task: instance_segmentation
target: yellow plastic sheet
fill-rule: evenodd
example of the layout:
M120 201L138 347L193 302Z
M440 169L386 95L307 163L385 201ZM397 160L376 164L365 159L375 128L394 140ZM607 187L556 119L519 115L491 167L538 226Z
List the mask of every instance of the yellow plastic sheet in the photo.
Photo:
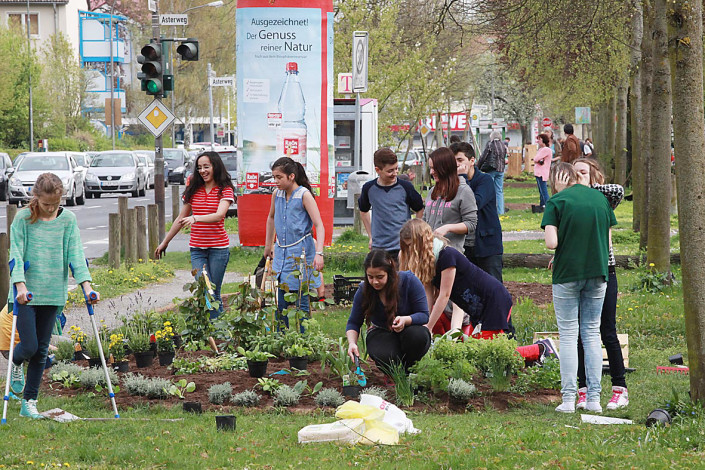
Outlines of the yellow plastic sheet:
M373 420L382 420L384 416L384 410L367 405L361 405L360 403L353 401L347 401L336 410L336 418L341 419L345 419L360 418L366 421Z
M380 420L365 421L366 429L360 441L359 442L363 444L370 445L380 444L385 445L395 445L399 443L399 434L396 428Z

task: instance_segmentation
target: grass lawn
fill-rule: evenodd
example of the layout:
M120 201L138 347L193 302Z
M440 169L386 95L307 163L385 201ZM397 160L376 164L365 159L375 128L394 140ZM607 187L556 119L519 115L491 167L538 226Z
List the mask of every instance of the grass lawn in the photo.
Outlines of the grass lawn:
M607 416L632 419L633 425L604 426L581 423L580 414L566 415L555 412L554 406L513 402L507 411L495 410L489 403L460 414L411 412L409 416L422 432L415 436L402 436L399 446L353 446L330 444L297 445L297 431L308 424L333 422L332 412L317 410L307 414L286 411L254 412L227 406L223 411L237 416L237 431L230 433L216 432L213 411L197 416L184 414L179 407L168 409L158 404L119 411L123 419L116 421L91 421L62 424L48 421L35 422L17 418L19 405L11 401L8 424L0 429L8 434L0 442L0 468L176 468L180 469L223 468L271 469L288 468L417 468L422 469L479 468L698 468L705 455L705 411L698 406L675 418L673 425L665 428L645 428L647 413L673 400L674 391L685 401L689 386L688 375L655 373L658 365L668 365L668 356L682 352L687 362L682 294L680 284L652 294L638 287L647 271L640 269L618 270L619 288L617 323L619 333L629 333L629 366L637 370L627 376L631 405L625 410L603 413ZM512 310L519 344L531 343L534 331L556 331L552 305L538 305L524 298ZM70 399L40 397L40 410L61 407L82 417L112 417L106 399L82 394ZM619 224L614 233L616 254L638 253L638 235L631 232L631 202L625 201L616 211ZM330 307L314 314L325 333L333 338L343 336L349 307ZM541 215L513 209L501 220L505 230L539 230ZM228 270L236 272L251 272L261 257L261 250L233 248ZM504 280L550 284L550 272L546 269L513 268L504 270ZM367 238L346 234L329 249L340 254L367 252ZM542 239L504 243L506 253L546 253ZM532 202L537 198L536 188L505 188L507 202ZM166 253L165 268L180 269L190 266L189 253ZM324 274L328 283L334 274L361 275L361 267L343 264L345 269L329 268ZM612 387L608 376L602 379L602 403L605 407ZM678 251L678 236L673 236L672 249ZM158 421L164 418L184 418L177 422ZM673 267L677 281L680 277L680 266ZM224 292L235 289L235 285L225 285ZM419 396L419 400L433 400L427 396Z
M528 468L549 465L564 468L684 468L704 458L705 414L701 410L665 429L647 429L643 423L651 409L664 406L675 390L684 398L688 395L688 376L656 374L656 365L668 365L667 356L680 352L686 354L681 293L679 285L656 295L634 290L645 270L619 271L620 294L618 313L618 331L630 334L630 366L637 369L627 377L631 402L628 409L604 414L636 421L634 425L602 426L581 423L580 416L555 413L554 406L516 403L504 412L487 407L472 409L463 414L413 413L409 415L422 434L402 437L399 447L353 447L330 444L297 445L296 432L305 425L334 421L331 412L315 411L308 415L276 410L256 413L228 407L237 417L237 430L233 433L217 433L212 412L200 416L184 415L178 407L170 409L155 405L121 411L122 420L61 424L49 421L35 422L17 418L18 404L11 402L8 425L0 430L10 433L0 441L0 468L53 468L67 464L74 468L344 468L354 466L388 468ZM529 343L534 331L556 330L552 307L525 301L515 306L513 313L520 343ZM40 398L40 410L59 406L83 417L111 417L105 400L83 394L71 399ZM333 338L343 334L348 309L332 308L316 315L324 331ZM507 269L505 279L550 283L547 270ZM610 381L603 377L603 407L609 397ZM184 418L178 422L162 422L159 418Z

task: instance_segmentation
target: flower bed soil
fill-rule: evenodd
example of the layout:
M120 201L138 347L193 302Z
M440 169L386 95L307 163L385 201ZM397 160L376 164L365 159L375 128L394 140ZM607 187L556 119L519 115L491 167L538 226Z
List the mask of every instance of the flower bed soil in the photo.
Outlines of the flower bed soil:
M150 367L137 369L134 359L130 356L130 371L151 377L163 377L175 382L183 378L196 384L196 391L186 394L185 400L171 396L165 399L152 399L140 396L128 395L124 389L116 393L116 402L120 410L144 404L160 405L180 408L184 401L194 401L201 402L204 411L234 410L238 408L230 404L218 405L211 404L208 399L208 390L211 385L230 382L234 394L254 388L257 383L257 379L250 377L247 370L235 371L220 371L213 373L206 372L186 375L175 375L167 367L159 366L157 361ZM423 402L418 399L412 407L401 407L407 410L447 413L456 413L471 409L479 410L489 406L503 412L515 404L523 402L546 404L560 400L560 392L553 390L542 390L522 395L505 392L493 392L487 381L478 377L473 381L481 395L469 402L467 406L450 401L446 393L431 395ZM328 376L327 370L322 372L320 362L310 363L308 369L310 376L275 375L270 377L291 386L302 380L307 380L311 389L318 381L323 381L323 387L330 387L343 391L340 379L334 375ZM73 397L81 393L87 393L93 390L75 389L66 389L58 383L51 383L50 369L45 372L41 390L43 394L62 397ZM385 382L384 375L372 364L364 367L368 385L375 385L386 389L389 401L394 402L394 386ZM307 413L318 408L311 396L305 393L298 406L289 408L292 412ZM258 387L254 389L261 397L258 409L263 410L273 408L273 399ZM267 372L271 374L288 367L288 361L284 359L269 360ZM187 357L192 359L202 355L213 356L211 351L179 352L176 357ZM106 396L105 402L106 410L110 410L110 403ZM78 361L78 365L87 366L87 361Z
M549 284L534 283L518 282L511 282L505 281L504 284L511 295L515 304L519 303L520 299L524 298L528 298L532 300L536 306L543 306L553 302L552 291L552 286Z

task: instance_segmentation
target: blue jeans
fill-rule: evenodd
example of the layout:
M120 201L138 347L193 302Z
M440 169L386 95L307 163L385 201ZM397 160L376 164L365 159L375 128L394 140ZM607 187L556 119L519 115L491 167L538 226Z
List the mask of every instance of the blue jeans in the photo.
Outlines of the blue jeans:
M537 185L540 195L540 206L544 207L549 198L547 187L547 182L540 177L536 176Z
M505 210L504 204L503 189L503 181L504 173L497 171L490 171L486 173L493 177L494 183L496 196L497 214L504 214Z
M28 361L23 398L27 400L37 399L39 388L45 367L47 354L53 328L56 322L56 317L62 307L56 306L34 306L15 303L14 307L17 311L17 331L21 341L15 346L13 360L16 365L21 365L24 361Z
M289 316L280 315L282 311L290 306L295 306L304 313L300 319L309 318L309 295L300 295L298 291L290 291L290 293L294 293L298 295L297 301L287 302L285 299L285 294L287 293L284 289L280 288L278 290L277 305L277 312L276 316L277 326L276 330L281 331L281 325L282 321L287 330L289 327ZM302 324L299 329L301 333L306 332Z
M591 402L599 401L601 390L602 356L600 334L600 320L607 284L601 276L588 279L560 284L553 284L553 296L555 313L560 337L560 366L563 402L574 402L577 392L578 355L577 346L579 331L585 352L585 370L588 390L586 399Z
M210 281L214 288L214 299L221 303L218 309L213 309L210 313L210 318L215 320L223 311L223 309L220 292L224 276L230 255L229 248L194 248L190 248L192 268L198 270L197 276L199 276L205 265Z

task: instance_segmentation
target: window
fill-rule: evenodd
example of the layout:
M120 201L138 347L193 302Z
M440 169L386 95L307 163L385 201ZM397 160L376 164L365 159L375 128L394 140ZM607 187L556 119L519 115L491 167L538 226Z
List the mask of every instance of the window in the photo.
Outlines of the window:
M18 28L24 33L26 32L25 25L29 22L29 30L31 36L39 36L39 28L38 13L29 13L29 21L27 21L28 13L9 13L7 22L9 28Z

